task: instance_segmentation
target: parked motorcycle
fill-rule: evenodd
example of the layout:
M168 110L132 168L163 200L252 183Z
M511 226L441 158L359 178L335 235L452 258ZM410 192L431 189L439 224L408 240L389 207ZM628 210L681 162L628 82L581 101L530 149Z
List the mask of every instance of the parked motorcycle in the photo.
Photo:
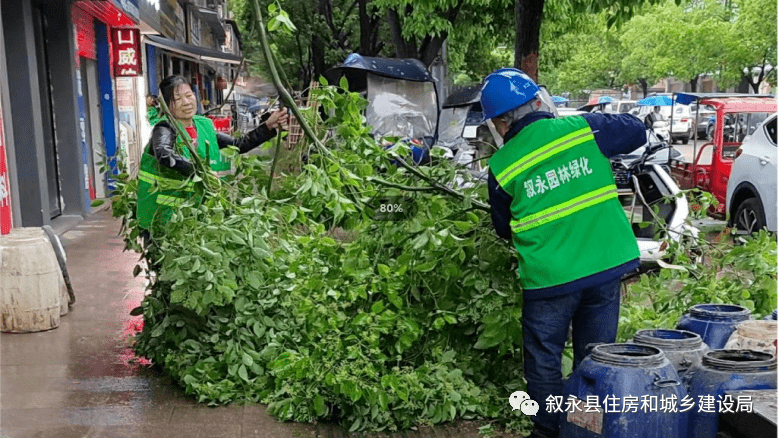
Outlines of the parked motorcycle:
M681 191L663 165L662 160L667 159L667 155L662 155L661 151L670 150L670 145L665 141L660 140L650 129L648 135L649 143L634 153L612 157L611 161L620 200L631 224L639 246L642 268L652 268L666 256L666 246L663 241L666 237L678 242L686 238L697 238L699 231L685 222L689 214L688 200L683 196L677 196ZM660 218L665 225L665 230L658 233L655 223ZM642 228L643 222L650 222L649 226ZM657 214L653 211L656 206Z

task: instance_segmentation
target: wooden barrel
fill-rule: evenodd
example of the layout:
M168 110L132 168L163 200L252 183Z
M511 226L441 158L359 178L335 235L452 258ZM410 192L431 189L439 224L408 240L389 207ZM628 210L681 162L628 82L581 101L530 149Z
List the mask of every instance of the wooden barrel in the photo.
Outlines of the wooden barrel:
M48 330L59 327L62 297L61 282L61 272L54 252L50 243L40 228L16 228L10 234L0 237L0 331L20 333Z

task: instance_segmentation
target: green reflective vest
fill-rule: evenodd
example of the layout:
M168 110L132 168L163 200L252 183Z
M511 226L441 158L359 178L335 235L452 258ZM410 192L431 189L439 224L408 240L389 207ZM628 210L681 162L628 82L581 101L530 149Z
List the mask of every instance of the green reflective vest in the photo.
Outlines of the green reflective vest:
M637 242L617 196L617 190L609 160L601 153L595 141L593 132L584 118L575 116L540 120L527 126L490 158L489 165L499 184L513 199L511 204L513 241L519 260L518 274L523 289L538 289L560 285L616 267L639 257Z
M149 229L153 220L163 224L170 219L173 207L180 205L191 196L196 196L192 183L188 183L186 178L178 172L169 168L160 165L150 150L152 144L148 144L141 158L138 187L137 217L142 228ZM197 115L192 118L197 131L197 153L204 161L208 155L210 168L220 177L230 173L231 163L219 150L215 129L211 120ZM177 136L176 147L180 154L187 158L191 157L183 139ZM163 116L157 122L166 120Z

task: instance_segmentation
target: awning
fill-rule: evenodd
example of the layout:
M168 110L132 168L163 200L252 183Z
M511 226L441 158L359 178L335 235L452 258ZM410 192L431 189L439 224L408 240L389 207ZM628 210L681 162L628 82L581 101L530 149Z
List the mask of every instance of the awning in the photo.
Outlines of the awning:
M79 0L75 2L76 5L101 21L107 24L111 27L117 27L124 28L128 27L133 28L137 27L137 17L134 18L111 2L92 0Z
M241 57L216 50L190 45L155 35L149 35L145 35L147 43L175 53L180 53L200 61L207 61L231 64L241 64Z

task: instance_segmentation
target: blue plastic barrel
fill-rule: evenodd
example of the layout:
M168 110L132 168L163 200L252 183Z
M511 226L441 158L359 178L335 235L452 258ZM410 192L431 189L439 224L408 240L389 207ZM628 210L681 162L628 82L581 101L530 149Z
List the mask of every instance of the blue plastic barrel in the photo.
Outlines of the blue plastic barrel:
M763 318L765 320L772 320L776 321L777 319L777 310L774 310L771 314Z
M710 349L723 349L730 336L740 322L752 319L750 311L746 308L741 306L729 304L700 304L692 307L689 312L683 316L677 325L676 329L691 331L700 335L704 343L706 343Z
M674 367L679 377L690 368L699 365L703 356L709 349L698 334L684 330L657 329L655 330L641 330L637 332L633 339L636 344L652 346L662 350L669 361Z
M563 398L566 402L561 418L560 437L575 438L626 438L631 437L654 438L682 438L686 437L687 413L672 412L669 404L664 404L672 400L679 401L688 395L674 368L659 348L634 344L602 344L593 348L592 353L582 361L564 385ZM593 408L591 412L585 412L589 396L593 407L599 402L599 412ZM579 411L574 403L567 403L572 397L582 401ZM619 400L609 409L609 400ZM660 409L662 404L668 409L664 412Z
M725 392L741 390L777 389L777 361L773 355L749 350L716 350L705 353L700 366L690 369L683 379L689 388L689 395L695 402L695 408L689 411L688 438L716 438L719 424L719 415L729 409L737 413L738 400L726 397ZM709 405L709 401L713 401L713 406Z

